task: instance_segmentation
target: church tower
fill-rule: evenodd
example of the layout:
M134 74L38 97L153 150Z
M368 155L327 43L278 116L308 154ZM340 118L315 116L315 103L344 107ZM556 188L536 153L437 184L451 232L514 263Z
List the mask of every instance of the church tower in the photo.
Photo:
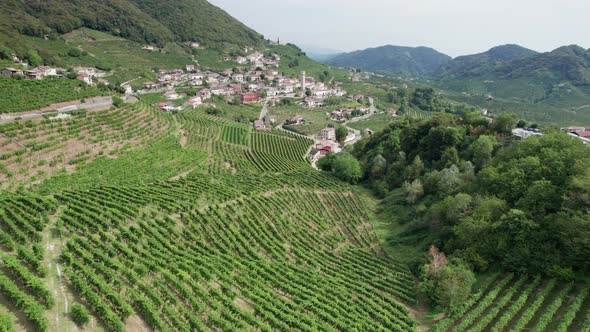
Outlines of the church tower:
M301 73L301 86L302 94L306 93L305 92L306 82L306 73L307 72L303 71Z

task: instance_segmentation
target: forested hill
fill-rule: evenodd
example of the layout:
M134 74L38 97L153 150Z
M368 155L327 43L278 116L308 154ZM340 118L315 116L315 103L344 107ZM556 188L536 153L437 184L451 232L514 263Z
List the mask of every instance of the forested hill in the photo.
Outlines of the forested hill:
M0 5L0 28L6 32L16 31L28 35L39 37L49 35L66 33L82 27L86 27L106 32L139 42L151 43L161 45L171 41L196 41L206 45L225 43L244 45L257 45L263 41L262 36L238 21L219 8L203 0L130 0L108 1L91 0L87 1L59 0L38 1L34 0L4 0Z
M437 76L444 78L458 78L482 75L496 69L500 66L504 65L510 61L525 59L538 54L538 52L513 44L495 47L485 52L471 55L459 56L441 67L437 71Z
M500 114L491 125L477 112L459 116L439 114L428 120L414 121L402 120L393 123L385 130L357 143L353 153L365 170L366 183L385 199L384 207L407 229L400 238L394 240L399 243L423 243L425 251L432 243L478 272L493 268L522 273L542 273L553 277L572 278L576 272L586 276L590 269L590 263L587 258L590 251L590 211L588 182L590 178L590 150L579 141L564 134L547 134L541 138L531 137L522 142L502 138L516 125L516 117Z
M431 48L425 47L406 47L389 45L339 55L329 60L328 64L339 67L352 67L365 70L399 75L418 76L429 75L433 73L442 65L451 60L452 58Z

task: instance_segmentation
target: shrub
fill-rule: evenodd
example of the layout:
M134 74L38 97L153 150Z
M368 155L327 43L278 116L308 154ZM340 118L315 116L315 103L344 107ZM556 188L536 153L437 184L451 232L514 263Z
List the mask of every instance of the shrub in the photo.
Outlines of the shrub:
M71 317L72 319L77 325L82 326L86 325L90 320L90 315L87 309L83 305L79 304L74 304L71 309Z

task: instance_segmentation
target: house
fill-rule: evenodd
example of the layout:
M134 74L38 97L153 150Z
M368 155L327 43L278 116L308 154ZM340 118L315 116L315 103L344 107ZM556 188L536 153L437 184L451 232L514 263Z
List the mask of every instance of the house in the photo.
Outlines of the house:
M160 85L159 83L151 82L146 82L141 84L144 89L155 89L159 87Z
M204 76L204 74L202 73L192 73L188 75L188 79L191 80L203 80Z
M367 128L362 131L362 135L366 137L367 136L372 136L374 133L374 131L368 128Z
M244 81L244 77L243 74L241 74L237 73L232 76L232 80L236 82L240 82L240 83Z
M181 98L180 94L179 94L174 90L169 90L165 92L164 95L165 98L171 100L176 100Z
M252 63L256 63L254 62L259 61L263 58L263 54L259 52L255 52L245 57Z
M173 103L167 102L157 103L157 107L165 111L169 111L167 112L173 111L177 111L181 109L180 107L176 107Z
M316 90L312 92L312 95L316 97L323 98L324 98L330 95L331 93L331 91L329 90Z
M125 95L129 95L133 94L133 88L128 84L124 84L126 85L122 86L125 90Z
M191 65L186 65L186 70L187 72L191 72L195 71L195 65L189 64Z
M305 122L305 120L303 116L296 116L286 121L288 125L297 125L304 124Z
M370 108L366 106L360 106L355 109L361 112L364 113L365 113L369 112Z
M202 98L198 96L194 96L187 100L184 105L186 106L184 107L190 107L195 108L202 104L203 104Z
M250 103L257 102L258 100L258 95L255 93L249 92L251 93L242 93L241 95L241 99L242 103Z
M154 46L150 45L144 45L142 48L143 50L154 51L157 49Z
M579 137L588 138L590 138L590 131L580 131L573 133Z
M330 153L335 153L339 152L338 144L335 142L331 140L323 140L322 142L318 143L314 148L320 152L320 156L323 156Z
M28 79L32 79L41 80L45 78L44 72L41 70L39 70L36 68L26 72L26 76Z
M82 74L77 76L77 79L89 85L93 84L93 81L92 76Z
M389 108L387 112L388 112L389 115L393 116L397 116L397 112L398 112L397 110L393 108Z
M192 80L187 83L191 86L201 86L203 85L203 81L201 80Z
M204 89L199 91L198 96L201 97L202 101L206 101L204 100L211 98L212 94L210 90L208 89Z
M524 128L516 128L512 130L512 135L516 137L517 139L522 140L532 136L536 136L540 137L543 136L540 132L536 131L529 130ZM590 138L590 131L588 135ZM583 136L578 136L581 137Z
M280 91L279 90L275 88L269 87L270 88L266 88L267 96L270 97L275 97L279 95L280 93Z
M227 56L224 56L223 59L224 63L225 62L231 61L231 57Z
M192 48L200 48L200 44L197 42L187 42L186 45Z
M89 67L75 67L74 70L75 71L77 75L85 75L93 77L96 76L97 73L95 68Z
M324 106L324 102L322 100L314 98L306 98L304 102L304 106L305 105L308 107L322 107Z
M244 57L240 56L239 56L237 57L236 58L236 62L239 64L244 64L248 62L248 59Z
M335 140L336 138L336 132L335 128L328 127L328 128L323 129L318 133L318 137L325 140Z
M294 85L289 84L287 85L282 86L281 91L281 93L285 94L289 94L294 92Z
M365 96L360 94L357 94L353 96L353 100L355 101L364 100L366 97Z
M5 68L0 71L4 76L9 77L13 75L19 75L23 76L24 75L24 71L19 69L9 68Z
M110 82L108 80L104 79L99 79L98 82L98 84L102 84L106 86L109 86L110 84Z

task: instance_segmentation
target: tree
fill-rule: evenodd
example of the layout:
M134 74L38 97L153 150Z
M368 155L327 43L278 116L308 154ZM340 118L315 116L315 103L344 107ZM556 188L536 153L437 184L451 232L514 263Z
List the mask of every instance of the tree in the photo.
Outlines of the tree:
M424 293L437 305L451 312L461 307L464 302L468 299L476 279L474 274L466 267L462 261L458 260L451 262L448 261L444 253L440 252L433 244L429 251L429 263L423 266L421 272L421 282L419 285L419 290Z
M519 120L517 124L516 125L517 128L522 128L526 127L526 123L527 124L525 120Z
M77 325L82 326L86 325L90 320L90 315L87 309L83 305L79 304L74 304L71 308L71 317L72 319Z
M491 160L494 147L497 143L496 139L490 136L480 136L477 140L470 145L468 149L468 154L470 159L478 169L482 169Z
M424 190L421 182L418 178L412 182L411 183L406 181L403 185L402 188L403 193L406 198L406 202L409 204L413 204L417 202L424 194Z
M262 90L261 94L261 98L264 99L268 98L267 97L267 92L266 90Z
M347 153L338 153L334 158L332 165L332 171L335 176L343 180L353 184L358 182L362 176L362 170L359 162L351 155Z
M333 163L334 162L335 154L331 153L329 153L323 157L318 160L316 165L320 170L331 172Z
M305 95L308 97L309 97L313 94L312 93L310 89L306 89L305 91Z
M43 62L43 60L36 50L33 50L31 49L27 51L26 58L31 66L40 66Z
M492 124L492 128L498 133L505 134L510 134L512 130L515 126L517 122L516 120L516 116L512 114L503 113L501 114L495 118Z
M343 144L348 134L348 129L344 126L341 125L336 128L336 140L341 144Z
M382 176L385 174L387 167L387 160L380 154L379 154L373 159L370 172L371 177L377 178Z
M0 46L0 59L3 59L12 60L12 56L13 52L12 50L4 46Z

